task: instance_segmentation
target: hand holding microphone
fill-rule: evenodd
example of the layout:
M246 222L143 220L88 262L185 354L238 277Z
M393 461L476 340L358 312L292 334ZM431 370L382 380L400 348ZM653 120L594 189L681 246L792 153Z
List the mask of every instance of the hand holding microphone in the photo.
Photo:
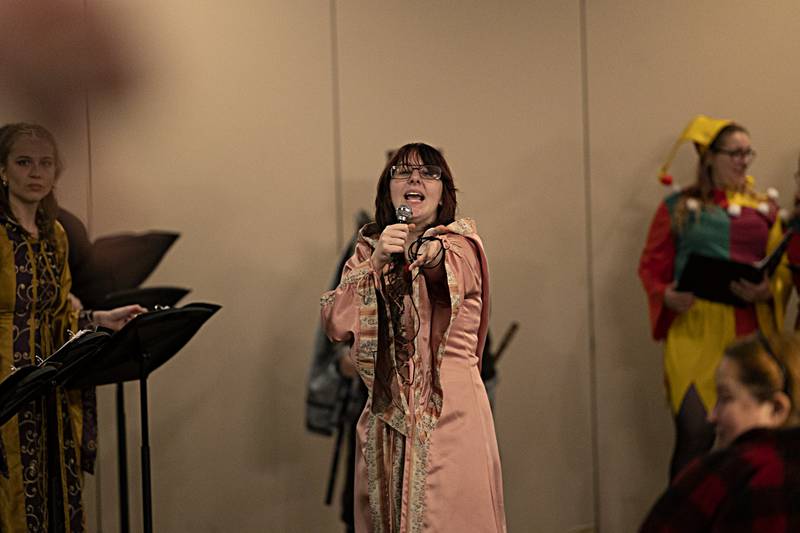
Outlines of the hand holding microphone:
M381 234L371 257L371 261L374 269L379 272L391 261L394 254L399 254L399 258L404 261L405 247L409 234L415 227L415 225L407 223L412 215L411 209L405 205L401 205L396 210L396 217L399 223L386 226Z

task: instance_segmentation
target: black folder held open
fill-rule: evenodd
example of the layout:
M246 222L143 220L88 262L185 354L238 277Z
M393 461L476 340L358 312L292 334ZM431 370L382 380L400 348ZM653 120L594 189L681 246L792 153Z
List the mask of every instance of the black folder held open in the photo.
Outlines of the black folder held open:
M762 260L754 263L744 263L692 253L689 257L676 288L677 291L691 292L697 297L712 301L741 307L746 306L748 302L743 301L731 292L730 287L731 282L743 279L758 284L765 276L769 277L773 275L785 252L794 231L790 228L784 235L777 247Z

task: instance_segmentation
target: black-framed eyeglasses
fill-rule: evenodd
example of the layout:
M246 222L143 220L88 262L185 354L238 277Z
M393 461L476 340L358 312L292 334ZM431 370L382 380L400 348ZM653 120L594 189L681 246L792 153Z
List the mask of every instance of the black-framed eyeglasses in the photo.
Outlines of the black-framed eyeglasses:
M392 179L406 180L410 179L413 174L414 170L418 171L420 178L427 180L437 180L441 179L442 169L437 165L428 164L424 165L412 165L403 164L399 165L391 166L391 175Z
M727 150L725 149L719 148L713 151L717 153L721 153L726 155L732 158L743 159L753 159L757 155L756 151L750 148L746 149Z

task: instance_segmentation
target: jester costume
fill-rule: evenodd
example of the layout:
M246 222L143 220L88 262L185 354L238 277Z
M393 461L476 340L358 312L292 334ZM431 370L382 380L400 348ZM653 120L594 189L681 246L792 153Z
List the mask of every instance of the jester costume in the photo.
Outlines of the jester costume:
M322 318L327 335L334 341L352 341L351 357L370 395L357 425L357 462L355 480L355 523L357 532L453 532L474 531L498 533L506 531L500 463L490 406L480 375L480 360L488 326L489 294L487 264L473 221L462 219L440 229L446 279L432 283L416 269L411 272L410 293L403 296L402 330L414 332L410 359L402 360L396 339L400 335L389 305L385 272L375 272L370 260L379 232L369 226L362 230L354 254L346 264L339 287L322 296Z
M96 449L96 401L93 389L69 390L57 388L49 403L55 407L55 428L50 426L45 406L47 399L36 399L25 405L17 415L0 428L0 467L6 467L0 475L0 533L47 532L52 523L63 524L63 530L69 533L85 531L85 521L81 503L82 470L92 473ZM12 373L12 368L36 364L39 359L45 358L67 340L68 330L76 330L77 313L72 310L68 297L71 282L67 259L67 240L63 228L56 222L53 239L34 239L14 221L0 213L0 380ZM63 498L63 505L58 505L59 517L50 516L49 486L51 481L57 481ZM58 445L55 468L57 480L48 477L48 434Z
M668 397L673 413L677 414L688 390L694 386L706 411L710 412L716 402L714 374L725 348L731 341L760 329L768 335L782 328L785 299L792 284L784 261L770 280L772 301L737 307L696 298L688 312L677 314L665 306L663 297L666 288L679 278L691 253L749 263L761 260L777 245L783 234L776 203L767 196L752 191L752 178L748 177L746 189L741 192L714 190L711 202L704 205L682 192L673 193L660 205L653 219L639 266L639 274L648 297L652 337L657 340L665 340L664 365Z

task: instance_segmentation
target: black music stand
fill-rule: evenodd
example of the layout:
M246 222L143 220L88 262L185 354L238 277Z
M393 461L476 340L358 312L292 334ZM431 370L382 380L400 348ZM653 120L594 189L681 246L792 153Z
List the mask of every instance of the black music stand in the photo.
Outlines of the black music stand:
M73 292L78 296L87 308L95 309L102 305L106 295L115 291L131 289L137 287L144 282L160 262L164 255L178 237L177 233L154 231L142 234L122 234L98 238L91 246L90 259L82 270L76 273L80 282L75 284Z
M110 334L104 331L95 331L83 330L74 336L49 357L42 362L41 367L57 369L50 380L51 386L46 397L46 414L50 428L58 427L55 387L59 385L67 387L72 378L91 369L102 354L101 348L110 338ZM47 431L48 452L47 457L49 501L50 505L50 519L49 530L55 533L66 531L61 510L64 497L60 474L61 465L58 435L56 431Z
M73 375L81 370L91 359L100 346L111 337L106 333L100 332L81 331L50 356L36 365L31 365L19 368L0 382L0 425L5 424L15 415L23 405L37 397L47 394L54 386L63 384Z
M67 232L70 243L69 262L73 277L72 291L88 309L111 309L119 306L137 303L149 309L166 306L173 306L190 291L173 287L162 287L143 289L139 293L136 288L149 276L178 237L178 232L153 231L141 234L119 234L98 238L92 244L89 240L87 231L81 220L61 208L58 217ZM125 421L124 406L124 388L118 383L116 393L118 452L118 468L120 491L120 533L129 533Z
M57 371L53 378L55 384L69 387L73 377L89 370L97 364L97 360L100 356L99 351L105 343L110 340L111 334L105 330L96 331L86 330L81 330L49 357L43 361L40 366L57 368Z
M45 415L49 429L46 433L47 445L48 501L50 518L47 530L53 532L65 531L62 508L64 497L60 473L60 450L58 432L52 429L58 427L56 399L54 392L57 386L66 384L72 377L89 367L96 359L100 348L110 337L107 333L101 332L81 331L46 359L36 366L32 365L19 368L0 383L0 425L9 421L27 403L41 397L46 397Z
M107 294L98 305L98 309L109 309L134 304L138 304L149 309L155 309L167 307L173 307L185 296L189 293L189 289L167 286L120 290ZM118 493L120 512L120 533L130 533L129 515L127 452L127 441L124 386L120 381L116 386L116 417L118 452Z
M42 367L30 365L25 367L20 367L0 382L0 427L6 423L17 414L21 407L36 398L45 394L49 389L52 378L57 371L56 367Z
M221 308L217 304L193 303L182 307L153 311L137 316L116 333L111 338L99 351L100 355L90 372L75 376L70 382L71 386L94 386L138 380L140 385L140 413L142 437L141 452L143 511L143 524L145 533L152 533L152 504L150 470L149 427L147 379L150 374L174 356L196 333L207 320Z

